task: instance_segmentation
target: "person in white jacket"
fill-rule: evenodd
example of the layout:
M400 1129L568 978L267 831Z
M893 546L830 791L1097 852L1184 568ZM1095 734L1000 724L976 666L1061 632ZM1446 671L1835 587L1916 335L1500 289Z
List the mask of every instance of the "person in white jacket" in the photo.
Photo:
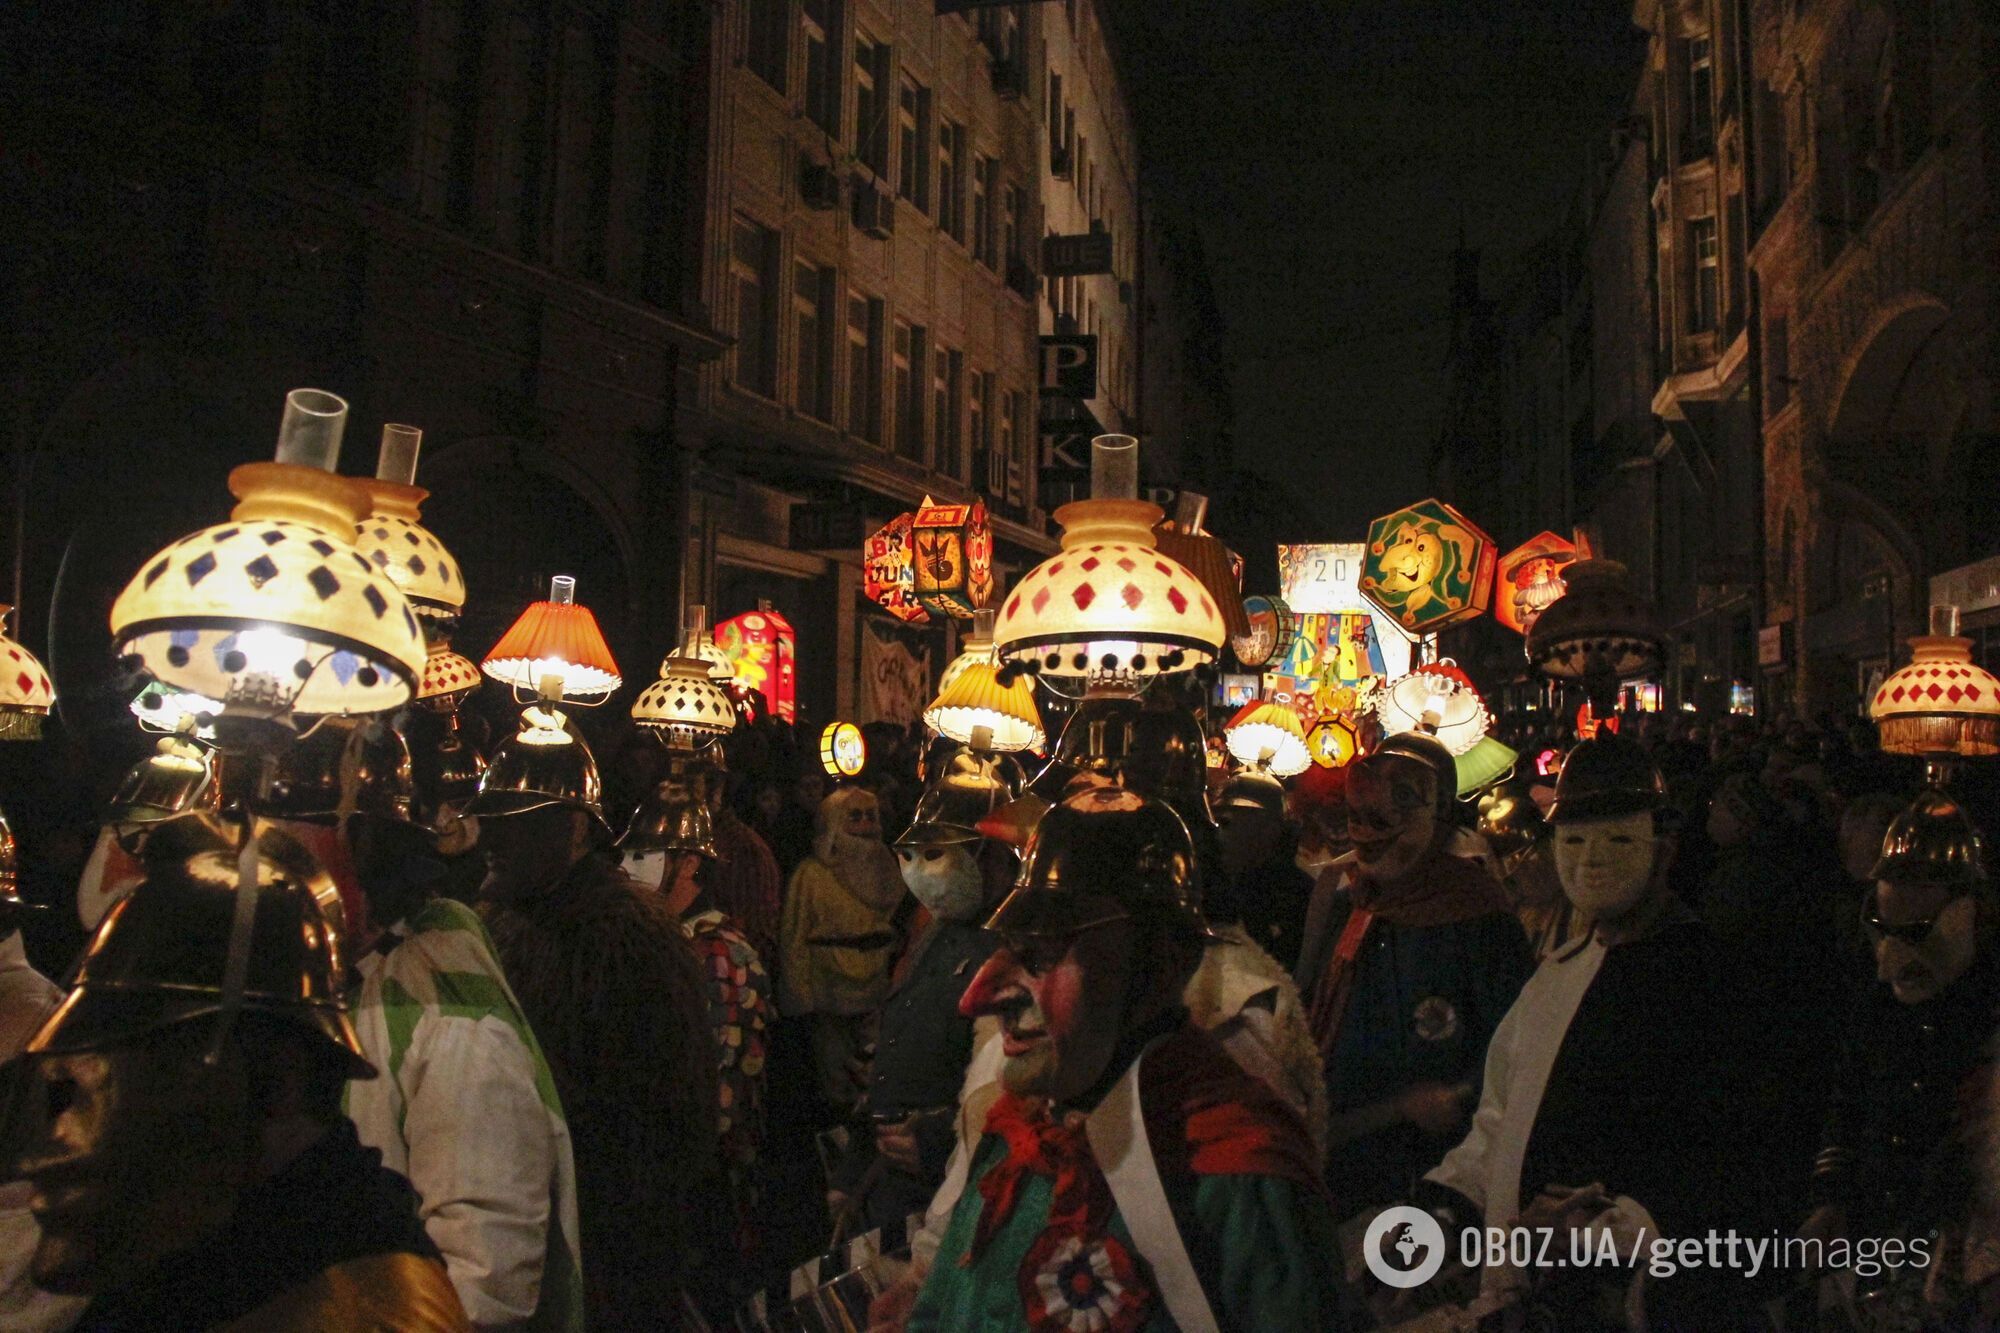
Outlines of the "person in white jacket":
M354 963L359 982L350 1006L361 1043L382 1077L350 1083L346 1106L364 1144L381 1150L385 1165L407 1176L422 1198L420 1215L475 1329L489 1330L580 1330L584 1325L575 1169L567 1124L547 1062L503 973L478 914L464 904L431 895L428 881L442 868L422 857L421 830L378 817L356 816L347 823L359 880L376 920L388 923Z

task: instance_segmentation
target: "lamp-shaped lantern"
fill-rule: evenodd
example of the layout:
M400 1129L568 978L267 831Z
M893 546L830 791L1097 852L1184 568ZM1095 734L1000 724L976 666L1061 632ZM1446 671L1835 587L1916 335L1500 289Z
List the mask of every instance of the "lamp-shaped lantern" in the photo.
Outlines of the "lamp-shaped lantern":
M664 658L662 675L640 692L629 713L635 723L661 738L670 750L697 751L730 732L736 724L735 706L727 693L712 677L711 664L700 650L708 641L706 607L697 603L689 609L682 647Z
M975 628L961 653L944 671L937 696L925 710L922 720L932 731L960 744L971 744L975 732L984 729L990 749L1003 753L1044 749L1046 735L1031 683L1015 675L1002 684L991 641L995 611L983 608L975 614Z
M1251 628L1240 586L1238 564L1222 540L1204 530L1209 498L1197 492L1183 491L1177 496L1173 521L1155 526L1156 547L1195 575L1210 594L1221 613L1228 634L1232 640L1250 634Z
M1448 659L1419 667L1392 683L1379 697L1375 710L1385 736L1417 731L1435 738L1455 757L1467 753L1484 738L1492 720L1480 695L1464 672Z
M1590 559L1570 563L1562 572L1568 591L1540 613L1526 635L1525 649L1529 664L1548 678L1581 683L1597 718L1614 714L1618 683L1657 671L1665 658L1665 641L1649 606L1630 589L1626 567L1617 561Z
M1261 769L1278 778L1288 778L1303 771L1314 762L1297 711L1286 705L1270 701L1258 701L1247 706L1224 728L1227 750L1239 763Z
M13 608L0 603L0 740L34 740L40 736L42 724L54 702L54 691L46 670L28 650L5 634L7 617Z
M912 518L910 528L911 592L920 606L933 615L969 618L991 597L993 536L983 499L969 504L936 504L928 494Z
M623 681L592 613L574 600L574 577L554 575L548 600L531 603L481 664L486 674L517 691L533 692L533 702L523 709L519 730L496 747L469 808L473 813L515 813L560 803L584 810L603 828L601 781L594 756L557 704L566 700L597 704L618 688Z
M1457 777L1457 795L1460 800L1467 800L1512 777L1519 759L1517 752L1489 735L1484 737L1463 753L1453 756Z
M290 714L364 714L399 707L411 697L426 657L420 625L401 589L356 549L353 535L371 503L361 483L333 474L348 407L342 399L319 390L299 389L289 393L274 462L242 464L231 473L228 485L238 499L229 520L182 538L145 563L115 601L109 618L114 649L166 685L221 702L219 723L289 724Z
M1000 665L993 640L997 608L982 608L974 614L972 627L961 644L960 651L942 672L938 686L939 696L943 695L966 668L974 662L983 662L996 667Z
M1941 605L1931 608L1931 634L1911 638L1912 661L1888 677L1870 700L1870 717L1876 722L1882 750L1890 753L1920 756L1942 765L1955 758L2000 755L2000 680L1972 660L1970 639L1959 636L1957 607Z

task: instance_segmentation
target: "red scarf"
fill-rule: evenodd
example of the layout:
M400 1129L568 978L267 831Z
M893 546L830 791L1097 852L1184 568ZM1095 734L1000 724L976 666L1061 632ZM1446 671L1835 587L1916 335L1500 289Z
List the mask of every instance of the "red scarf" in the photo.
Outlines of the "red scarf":
M1055 1181L1047 1230L1065 1235L1102 1234L1108 1224L1113 1204L1110 1190L1092 1154L1081 1115L1072 1116L1064 1125L1051 1121L1044 1100L1022 1098L1010 1092L1002 1095L989 1112L984 1131L1000 1136L1008 1147L1006 1157L977 1183L984 1202L967 1260L975 1260L1012 1216L1028 1175L1049 1176Z

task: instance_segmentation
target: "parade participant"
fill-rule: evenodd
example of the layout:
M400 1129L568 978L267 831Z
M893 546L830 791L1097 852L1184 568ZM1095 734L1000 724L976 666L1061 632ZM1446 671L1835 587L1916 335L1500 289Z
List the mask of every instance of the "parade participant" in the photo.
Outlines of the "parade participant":
M59 1005L63 992L30 965L18 925L34 909L18 893L18 874L14 841L4 816L0 816L0 1071L0 1086L10 1098L17 1079L27 1072L12 1063L28 1040ZM38 1289L30 1276L31 1261L40 1241L40 1232L30 1209L30 1186L23 1180L10 1180L0 1187L0 1327L25 1333L54 1333L73 1324L84 1302Z
M753 1256L756 1246L754 1218L759 1192L759 1162L766 1131L766 1057L772 1019L770 982L757 952L732 918L718 908L706 883L718 860L708 805L695 784L665 781L639 810L622 843L629 867L636 856L660 858L659 887L665 905L681 923L699 957L708 991L708 1016L716 1052L719 1150L732 1220L727 1236L702 1246L707 1257L701 1282L712 1297L733 1296L729 1272Z
M1418 1175L1462 1129L1474 1101L1487 1043L1532 966L1526 942L1500 887L1482 868L1445 850L1456 768L1442 744L1422 735L1403 732L1350 767L1347 789L1354 859L1317 884L1296 979L1309 1000L1311 1029L1324 1061L1330 1110L1328 1186L1344 1208L1361 1209L1407 1196Z
M383 1076L349 1083L346 1106L363 1143L381 1152L386 1165L408 1177L420 1195L424 1226L438 1250L475 1329L576 1330L583 1326L575 1167L569 1131L547 1060L503 973L477 912L434 891L443 874L429 830L408 821L402 794L366 782L350 796L342 831L368 911L370 936L358 950L350 1007L364 1052Z
M1563 891L1555 863L1553 826L1548 823L1536 798L1532 779L1512 779L1491 789L1479 799L1477 829L1493 849L1502 872L1501 882L1510 899L1537 963L1588 936L1591 923L1578 914Z
M442 1333L470 1328L437 1254L418 1218L415 1192L358 1140L339 1103L347 1079L373 1077L335 990L339 962L329 924L309 891L283 866L260 857L245 888L238 888L240 858L233 853L159 862L103 922L81 964L76 988L27 1045L49 1111L48 1134L21 1162L42 1231L32 1276L46 1290L90 1297L77 1328L93 1332L214 1329L285 1333L353 1333L382 1328Z
M820 806L813 853L798 866L787 889L781 924L779 965L780 1011L787 1016L810 1016L813 1057L820 1095L840 1113L851 1110L864 1090L866 1050L872 1042L873 1015L887 994L894 949L900 938L896 915L907 894L894 854L882 840L876 796L860 787L843 786L830 793Z
M963 1192L907 1324L911 1330L1323 1328L1334 1306L1332 1220L1303 1127L1289 1109L1187 1021L1181 990L1196 967L1206 931L1193 899L1193 850L1184 826L1168 807L1117 786L1069 796L1041 821L1017 886L987 923L1002 941L960 1000L964 1013L998 1017L1004 1036L1003 1094L992 1106Z
M1288 793L1289 813L1297 833L1296 865L1316 881L1326 867L1351 850L1345 792L1347 768L1325 768L1315 763L1293 780Z
M1857 1294L1873 1302L1923 1309L1934 1327L1954 1327L1974 1315L1973 1288L2000 1275L2000 1262L1965 1243L1974 1208L1994 1201L1991 1050L2000 973L1995 905L1983 861L1982 839L1963 808L1949 796L1931 789L1895 819L1883 841L1862 923L1876 956L1876 978L1851 1008L1810 1187L1815 1208L1800 1232L1806 1237L1940 1238L1939 1262L1908 1272L1857 1277Z
M895 844L904 883L931 918L899 963L883 1007L869 1085L868 1108L875 1125L874 1158L861 1202L868 1227L898 1224L925 1206L943 1178L954 1142L953 1110L973 1049L973 1019L959 1012L957 1001L995 945L981 925L1007 889L1015 858L1008 848L977 833L977 824L1013 796L1010 787L993 756L963 748L943 760L919 801L915 820Z
M1596 923L1590 939L1544 961L1508 1011L1487 1053L1482 1097L1469 1134L1426 1177L1417 1195L1453 1237L1474 1225L1559 1228L1553 1250L1571 1255L1570 1229L1613 1240L1622 1258L1659 1237L1676 1239L1747 1224L1739 1202L1756 1188L1742 1167L1754 1158L1755 1127L1729 1121L1725 1109L1745 1104L1744 1056L1753 1035L1731 1006L1727 975L1712 939L1676 893L1671 877L1673 840L1654 824L1665 802L1664 782L1640 745L1614 734L1578 744L1560 774L1553 810L1558 874L1575 909ZM1642 1311L1660 1327L1727 1327L1744 1296L1742 1280L1714 1270L1641 1281L1621 1266L1567 1271L1536 1268L1533 1295L1560 1328L1623 1327ZM1530 1275L1496 1264L1481 1276L1488 1293L1527 1289ZM1680 1323L1694 1312L1705 1312L1707 1323Z
M767 970L776 962L783 882L776 859L766 842L737 813L725 797L729 769L725 747L717 742L703 752L709 763L703 790L710 813L716 855L701 877L715 906L738 926Z
M1217 818L1220 853L1218 871L1204 884L1203 909L1211 923L1240 922L1246 934L1288 970L1295 967L1314 881L1295 864L1297 838L1285 812L1286 792L1277 780L1253 769L1232 774L1212 804Z
M717 1102L704 977L680 924L657 895L632 883L595 849L604 831L595 762L573 735L566 744L527 745L512 737L499 746L467 812L480 820L479 844L488 868L481 909L503 969L545 1052L569 1124L576 1168L587 1322L592 1329L675 1327L683 1305L690 1225L698 1184L714 1170Z

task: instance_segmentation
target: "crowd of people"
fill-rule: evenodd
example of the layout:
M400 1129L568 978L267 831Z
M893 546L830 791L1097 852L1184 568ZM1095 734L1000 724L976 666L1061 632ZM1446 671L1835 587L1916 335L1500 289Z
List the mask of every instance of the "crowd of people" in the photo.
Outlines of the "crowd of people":
M1496 727L1522 757L1512 776L1462 795L1452 755L1423 733L1368 737L1361 759L1280 783L1264 772L1054 769L1028 784L1015 759L877 724L858 780L830 780L807 737L768 717L697 753L613 747L603 792L501 756L444 845L352 739L331 819L263 820L247 853L220 815L107 825L103 846L128 894L61 990L30 967L20 931L33 909L12 887L0 911L0 1049L12 1053L9 1134L22 1165L0 1194L0 1328L784 1328L871 1238L859 1322L880 1330L1500 1328L1970 1328L2000 1316L2000 1120L1991 1107L2000 945L1980 830L2000 808L2000 786L1969 762L1941 787L1914 762L1879 753L1867 726L1639 717L1584 742L1538 729L1531 714ZM1684 1246L1727 1235L1796 1245L1756 1265L1696 1261ZM1426 1283L1384 1277L1382 1255L1424 1259L1421 1217L1447 1240ZM314 892L349 923L336 943L297 901ZM1486 1227L1550 1237L1559 1266Z

